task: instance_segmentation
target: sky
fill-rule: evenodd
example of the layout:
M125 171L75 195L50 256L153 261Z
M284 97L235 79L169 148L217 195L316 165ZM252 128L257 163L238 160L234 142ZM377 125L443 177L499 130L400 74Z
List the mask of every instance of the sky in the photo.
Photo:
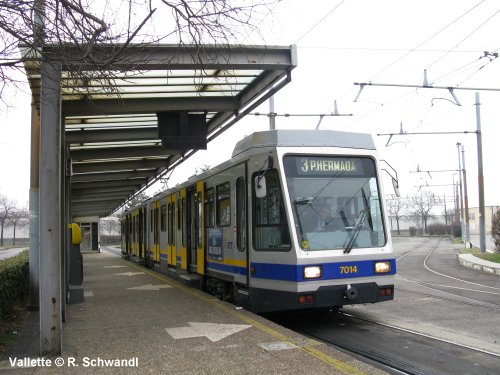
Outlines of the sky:
M428 189L451 202L453 198L453 182L458 180L458 142L464 146L469 207L478 207L478 151L476 134L417 135L413 133L476 131L477 125L475 94L479 92L485 201L486 205L500 205L500 175L497 164L500 132L497 122L500 117L500 92L482 89L500 89L500 61L495 54L500 52L500 4L494 0L419 0L327 0L304 1L286 0L279 3L259 25L260 32L249 35L241 44L296 45L298 50L298 67L292 71L292 81L275 95L275 112L279 114L332 114L336 102L339 113L353 116L324 117L319 128L372 134L381 158L386 160L397 170L402 197ZM9 97L10 108L0 111L0 192L27 207L29 190L30 98L26 90L18 90ZM249 115L209 144L207 151L199 151L170 176L170 186L183 181L202 165L214 166L230 158L233 144L246 135L269 128L268 117ZM303 117L277 117L276 124L277 129L315 129L320 116ZM448 90L387 86L392 85L423 85L425 76L429 85L455 88L453 92L459 101L459 106ZM355 82L379 84L383 86L366 86L354 103L360 89ZM386 194L393 193L389 178L384 178ZM399 133L401 128L408 135L390 137L376 134ZM267 113L270 107L266 102L254 112ZM450 172L413 173L417 171L446 171Z

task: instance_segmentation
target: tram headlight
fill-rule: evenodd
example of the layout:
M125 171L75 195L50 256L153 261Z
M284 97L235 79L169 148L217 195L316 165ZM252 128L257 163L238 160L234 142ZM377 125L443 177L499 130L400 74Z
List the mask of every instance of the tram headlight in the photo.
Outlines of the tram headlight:
M322 276L322 267L320 266L305 266L303 271L304 279L310 279L321 278Z
M391 270L391 262L389 261L382 261L380 262L375 262L374 268L376 274L387 273L389 273Z

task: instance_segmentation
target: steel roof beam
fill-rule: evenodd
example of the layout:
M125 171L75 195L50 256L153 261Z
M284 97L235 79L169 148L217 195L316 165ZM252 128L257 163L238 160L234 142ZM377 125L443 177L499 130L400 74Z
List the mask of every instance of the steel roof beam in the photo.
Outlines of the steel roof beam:
M164 111L175 111L182 110L207 112L226 111L236 111L240 104L234 97L207 97L194 96L182 98L163 98L129 99L125 98L113 99L73 100L62 100L62 108L64 116L80 116L103 115L145 114L149 114Z
M95 194L106 193L127 193L132 194L138 188L135 186L129 186L121 187L121 188L118 186L114 187L107 187L93 188L88 190L80 189L72 190L71 192L72 196L76 197L87 196L85 195L91 196Z
M96 210L92 211L77 211L71 216L76 217L80 217L93 216L104 217L108 216L107 213L111 210Z
M148 127L142 128L121 129L120 128L114 129L96 129L74 130L66 130L65 137L67 143L83 143L106 142L116 142L139 141L151 140L160 142L157 127ZM84 128L86 124L82 124L80 128Z
M81 182L71 183L72 190L79 189L105 188L121 187L125 186L123 181L118 180L116 181L105 181L85 182ZM130 180L125 184L129 187L139 187L147 182L147 177L142 179L136 179Z
M116 205L121 202L118 200L114 201L100 202L92 202L90 203L86 202L82 202L72 203L72 209L89 208L98 209L105 208L110 209Z
M112 195L113 194L103 195L82 196L80 197L73 197L71 201L72 203L93 202L101 201L105 200L114 201L119 201L121 202L128 198L128 194L124 193L120 194L116 194Z
M129 160L105 162L90 162L76 163L72 164L73 173L105 172L110 171L122 171L144 169L154 169L164 167L166 167L168 158L156 159L134 160Z
M156 146L141 146L119 147L95 148L88 149L70 150L70 158L74 161L83 161L95 159L104 159L127 158L136 158L162 156L169 156L172 151L163 149L161 145Z
M155 171L147 170L149 171L143 170L145 171L138 171L116 172L98 173L76 174L71 177L71 182L74 183L80 182L101 181L124 180L125 184L129 179L142 178L147 178L151 177L155 175Z
M116 201L122 201L125 197L126 199L126 193L125 195L103 196L94 196L90 197L86 196L78 197L73 197L71 200L71 204L80 203L100 202L105 201L103 202Z
M111 211L113 209L105 208L97 208L92 210L82 209L77 209L73 211L72 215L73 217L84 216L95 216L102 217L107 216L106 213Z
M201 48L197 45L176 45L158 44L149 46L129 44L121 53L121 58L113 60L110 64L106 65L106 69L110 71L115 70L123 71L130 70L166 70L182 70L191 69L196 71L211 69L272 70L282 70L287 67L297 65L297 51L296 46L269 46L205 45ZM108 61L109 57L116 54L117 48L115 44L93 45L93 60L82 60L82 51L79 47L66 44L62 47L55 45L44 45L44 54L66 57L62 60L62 70L97 70L97 65L91 61ZM23 60L26 61L37 56L30 56L23 50Z

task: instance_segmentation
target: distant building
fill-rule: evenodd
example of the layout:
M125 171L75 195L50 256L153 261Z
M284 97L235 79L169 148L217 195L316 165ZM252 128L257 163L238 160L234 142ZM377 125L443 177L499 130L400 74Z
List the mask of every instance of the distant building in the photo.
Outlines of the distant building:
M399 229L402 231L407 231L410 227L414 227L418 228L423 224L417 223L404 217L403 218L399 217ZM430 218L427 224L429 225L436 224L446 224L445 215L433 215L433 218ZM397 231L397 223L395 217L389 216L389 228L393 231Z
M469 208L469 226L471 234L479 234L480 230L479 227L479 207ZM485 229L486 233L491 233L491 224L492 218L494 213L500 210L500 206L486 206L485 209Z
M479 223L479 207L469 207L469 226L470 234L480 234ZM485 209L485 227L486 233L491 233L491 223L493 215L496 211L500 210L500 206L486 206ZM405 218L399 218L399 227L401 231L406 231L412 226L417 228L422 225L414 222ZM434 217L429 220L428 224L445 224L445 219L444 215L434 215ZM397 231L397 227L396 218L389 216L389 228L393 231Z

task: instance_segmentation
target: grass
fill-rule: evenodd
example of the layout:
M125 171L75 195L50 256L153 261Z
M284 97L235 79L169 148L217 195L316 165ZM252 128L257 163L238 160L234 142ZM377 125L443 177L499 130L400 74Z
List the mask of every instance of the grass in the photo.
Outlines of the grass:
M16 245L12 245L12 242L9 238L9 244L5 243L8 241L4 240L4 245L0 246L0 251L13 248L18 248L27 247L29 246L29 242L23 241L16 241Z
M0 353L5 352L11 344L26 318L27 318L28 312L24 307L17 307L8 318L0 320Z
M460 249L460 253L463 254L468 253L472 254L477 257L484 260L493 262L498 263L500 263L500 253L481 253L479 248L463 248L465 249Z

